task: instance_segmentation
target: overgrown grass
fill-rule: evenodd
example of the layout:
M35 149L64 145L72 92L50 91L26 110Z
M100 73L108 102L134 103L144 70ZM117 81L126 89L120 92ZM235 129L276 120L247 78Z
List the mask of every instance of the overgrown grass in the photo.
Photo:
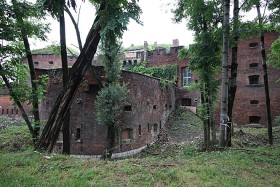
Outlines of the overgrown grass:
M198 153L186 146L178 156L171 158L163 158L155 156L143 158L134 158L112 161L105 161L90 159L84 159L69 157L61 155L54 155L49 159L45 158L44 155L29 151L13 153L0 153L0 186L104 186L200 186L280 186L280 146L270 146L252 149L236 150L227 150L222 152Z
M39 187L60 186L64 187L89 186L242 186L247 187L256 186L280 186L280 147L279 143L272 146L265 146L228 149L223 151L207 152L197 152L196 148L188 146L175 147L171 149L167 148L169 154L161 155L153 155L137 156L127 159L108 161L80 158L75 158L62 155L53 155L34 153L29 147L31 139L26 126L12 126L0 130L0 139L1 143L0 156L0 187L13 187L34 186ZM265 129L247 129L242 129L245 133L249 133L258 136L264 136ZM12 142L25 146L14 151ZM279 132L276 128L273 132ZM159 152L162 147L158 147Z

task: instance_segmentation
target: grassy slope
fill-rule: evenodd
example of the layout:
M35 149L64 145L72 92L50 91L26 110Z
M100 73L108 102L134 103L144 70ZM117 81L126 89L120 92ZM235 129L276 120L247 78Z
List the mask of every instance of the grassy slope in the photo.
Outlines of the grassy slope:
M50 155L54 157L48 159L42 154L34 153L31 149L26 151L26 147L31 144L28 141L28 132L25 126L17 126L15 127L10 127L0 130L0 187L19 186L63 186L67 187L76 186L251 186L280 186L280 148L279 141L273 146L245 146L246 148L238 148L207 153L197 153L194 148L186 146L177 147L176 149L168 149L168 154L161 154L156 156L152 156L148 154L137 156L133 158L113 161L105 161L90 159L81 159L59 155ZM242 129L243 133L249 133L252 135L265 136L265 129ZM279 139L280 135L278 126L274 131L275 138ZM19 141L24 146L18 146ZM241 141L238 137L235 142ZM242 146L246 140L242 140Z
M229 150L221 152L215 152L198 154L194 152L190 154L189 149L184 149L175 157L164 158L158 157L135 158L113 161L105 161L90 159L79 159L60 155L56 155L50 159L46 159L43 155L29 151L14 153L0 153L0 186L93 186L184 186L188 185L195 186L280 186L280 146L275 146L271 147L263 147L245 150Z

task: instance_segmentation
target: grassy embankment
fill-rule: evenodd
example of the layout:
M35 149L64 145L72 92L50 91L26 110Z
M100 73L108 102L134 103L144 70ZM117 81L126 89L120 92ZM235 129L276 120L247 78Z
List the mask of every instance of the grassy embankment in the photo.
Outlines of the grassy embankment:
M28 144L27 127L17 126L15 127L10 127L0 130L0 186L6 187L13 186L66 186L64 187L78 186L182 186L280 186L280 145L268 146L257 146L253 145L245 148L231 149L221 151L198 153L193 147L183 146L177 149L174 154L166 154L155 156L144 156L112 161L105 161L90 159L75 158L61 155L51 155L34 153L31 148L22 147L19 145ZM256 135L264 133L265 129L244 129L241 131ZM278 127L275 135L279 138L279 127ZM51 158L46 158L46 156L51 156ZM12 149L13 145L17 147Z

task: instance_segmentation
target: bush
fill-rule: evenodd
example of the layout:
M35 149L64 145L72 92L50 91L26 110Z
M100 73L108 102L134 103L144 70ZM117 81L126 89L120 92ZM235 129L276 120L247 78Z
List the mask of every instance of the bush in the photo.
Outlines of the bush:
M0 149L1 151L10 152L14 152L26 150L28 148L32 146L32 138L30 133L26 125L21 125L23 126L8 126L0 130Z
M274 127L279 126L280 126L280 116L276 116L274 120L273 126L276 126Z

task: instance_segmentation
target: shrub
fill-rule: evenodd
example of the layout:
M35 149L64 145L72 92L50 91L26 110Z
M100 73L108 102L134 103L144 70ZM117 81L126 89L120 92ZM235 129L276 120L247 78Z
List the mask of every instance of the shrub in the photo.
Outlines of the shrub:
M0 149L1 151L10 152L14 152L26 150L28 148L32 146L32 138L30 133L26 125L21 125L23 126L8 126L0 130Z

